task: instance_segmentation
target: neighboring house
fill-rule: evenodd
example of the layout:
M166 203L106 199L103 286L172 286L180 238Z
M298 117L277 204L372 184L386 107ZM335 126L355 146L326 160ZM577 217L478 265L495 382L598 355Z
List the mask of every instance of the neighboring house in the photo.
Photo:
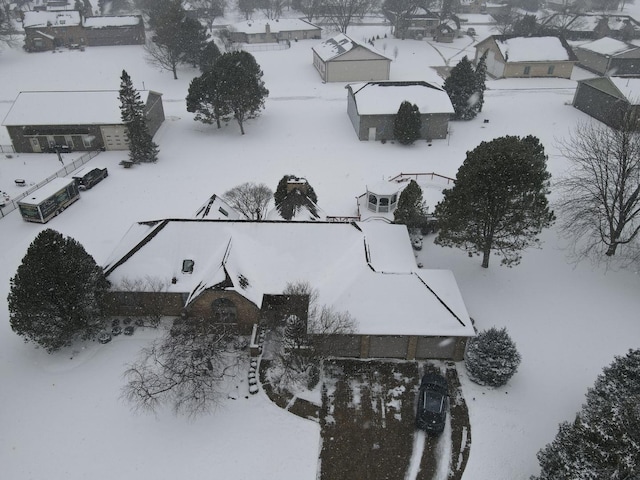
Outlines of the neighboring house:
M581 40L598 39L607 36L627 41L640 37L640 24L634 18L627 15L578 14L572 13L557 13L539 21L543 27L552 29L568 40Z
M347 112L357 135L360 140L381 140L385 141L394 139L393 129L395 117L402 102L406 100L418 107L421 114L422 126L419 137L428 141L446 138L450 116L455 112L446 92L439 87L423 81L389 81L387 82L370 82L347 85L348 95L348 101Z
M339 82L385 80L389 80L391 58L378 51L375 47L364 43L360 43L341 33L313 47L313 64L324 82Z
M640 47L615 39L609 37L605 37L600 39L575 47L574 51L579 61L579 66L601 75L612 75L616 76L635 75L640 75Z
M134 224L103 267L111 285L111 313L118 315L144 315L148 308L167 316L193 316L236 327L241 334L248 335L264 317L283 319L287 303L283 293L288 283L307 282L318 292L318 305L328 305L337 311L350 313L357 323L354 333L317 338L319 347L330 355L368 358L372 357L412 359L440 358L462 360L467 338L474 336L474 329L452 272L442 270L425 270L417 268L406 227L378 222L351 223L181 220L160 220ZM300 311L301 318L306 317L306 311Z
M87 45L92 46L125 45L144 45L146 39L143 19L141 15L123 15L121 16L104 16L86 17L83 21L83 27L86 33Z
M426 37L433 37L436 28L440 23L440 18L437 14L422 8L417 8L414 13L403 18L397 18L395 12L385 10L385 15L394 27L394 36L397 38L403 38L422 39Z
M25 38L24 49L30 52L47 51L63 46L93 46L145 44L145 35L143 19L140 15L114 16L102 16L82 18L78 11L31 11L24 13L23 27L25 32Z
M128 145L125 133L125 127L121 119L119 91L33 91L19 93L2 124L6 127L16 152L21 153L34 153L47 152L54 146L66 146L74 150L128 150ZM153 91L140 91L140 96L145 105L145 114L150 134L153 136L164 120L164 115L161 94Z
M358 219L363 221L380 220L390 223L394 221L395 212L400 195L412 179L421 187L427 216L432 215L436 205L443 199L443 189L454 187L455 179L434 173L420 173L406 174L402 173L387 180L375 182L366 186L366 192L356 198Z
M235 210L224 198L214 194L198 209L194 216L197 219L222 220L241 220L245 217Z
M441 23L435 28L433 36L433 40L437 42L444 43L452 43L456 37L459 30L456 24L452 20L448 20Z
M546 77L571 78L573 67L577 62L577 58L565 40L560 37L551 36L529 37L501 36L491 36L481 41L475 46L476 50L475 60L476 65L482 55L487 52L486 64L488 74L495 78L513 78Z
M81 24L81 17L79 12L75 11L49 12L50 11L32 11L24 13L23 26L25 34L25 41L24 46L25 50L32 52L52 50L65 45L76 44L86 45L86 33Z
M614 128L621 118L621 114L631 109L640 115L640 78L604 77L597 77L589 79L579 80L573 100L573 106L594 118Z
M228 26L229 38L233 43L273 43L287 41L295 41L305 39L321 39L321 28L303 19L278 19L274 20L248 20Z

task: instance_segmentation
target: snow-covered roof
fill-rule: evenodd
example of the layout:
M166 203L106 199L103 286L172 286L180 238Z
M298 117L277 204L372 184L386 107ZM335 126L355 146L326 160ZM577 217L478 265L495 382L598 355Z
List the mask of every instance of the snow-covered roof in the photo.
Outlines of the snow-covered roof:
M230 25L231 30L238 32L250 34L255 34L264 33L266 30L266 25L268 24L271 32L276 33L290 31L313 30L318 30L321 28L302 19L301 19L288 18L290 19L283 19L269 20L265 19L255 20L248 20Z
M447 93L440 88L424 81L406 82L382 81L352 84L347 86L355 97L358 113L362 115L375 115L396 114L402 102L407 101L418 106L420 113L424 114L435 113L455 113Z
M311 48L324 62L329 61L338 57L358 47L368 50L381 57L391 60L391 58L380 52L373 46L363 43L359 43L342 33L340 33Z
M205 290L224 282L228 275L235 291L260 307L264 294L280 294L289 282L306 281L319 291L319 303L350 312L358 322L358 334L472 336L473 329L453 275L449 272L428 271L417 269L406 226L374 222L350 223L178 220L137 223L130 229L106 263L104 268L114 286L126 278L150 277L162 280L167 286L168 292L188 293L187 305ZM182 261L192 259L195 263L192 273L181 273ZM170 281L174 276L177 280L175 284Z
M636 105L640 104L640 78L612 77L607 77L632 105Z
M118 91L30 91L28 92L20 92L6 116L2 124L6 126L41 125L68 125L72 124L93 125L107 125L122 124ZM139 91L141 100L146 103L150 91Z
M496 38L496 43L506 61L513 62L553 61L568 61L572 59L570 54L558 37L550 36L542 37L516 37L504 39L500 39Z
M198 209L194 216L194 218L215 220L213 219L222 220L239 220L243 218L241 214L236 211L224 198L214 194Z
M51 26L56 27L65 27L69 26L80 25L81 21L80 15L78 11L63 11L59 12L41 11L29 11L24 12L23 27L26 28Z
M100 28L122 26L134 26L140 24L142 20L141 16L130 15L128 16L105 16L85 17L83 24L86 28Z
M581 45L577 48L590 51L599 54L612 56L638 49L638 47L616 39L608 37L604 37L597 40Z

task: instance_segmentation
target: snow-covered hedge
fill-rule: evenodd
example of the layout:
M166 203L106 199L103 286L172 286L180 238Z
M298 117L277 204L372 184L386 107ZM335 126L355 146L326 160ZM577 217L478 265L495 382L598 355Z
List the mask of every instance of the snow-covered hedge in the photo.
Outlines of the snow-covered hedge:
M516 372L521 361L521 357L513 341L508 334L506 328L498 329L494 327L479 333L476 337L469 339L465 353L465 365L471 380L481 385L496 387L505 385Z

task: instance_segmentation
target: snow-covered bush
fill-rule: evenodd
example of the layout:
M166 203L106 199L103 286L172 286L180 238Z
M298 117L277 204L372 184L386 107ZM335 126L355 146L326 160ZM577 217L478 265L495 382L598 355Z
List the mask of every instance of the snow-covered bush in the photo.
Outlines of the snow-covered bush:
M498 329L494 327L479 333L476 337L469 339L465 353L465 365L471 380L481 385L496 387L505 385L516 372L521 361L521 357L513 341L508 334L506 328Z

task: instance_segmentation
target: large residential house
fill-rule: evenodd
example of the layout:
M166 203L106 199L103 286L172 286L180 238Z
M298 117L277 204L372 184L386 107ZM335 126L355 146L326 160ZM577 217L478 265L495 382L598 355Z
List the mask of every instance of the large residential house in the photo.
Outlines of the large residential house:
M246 336L265 318L283 320L291 308L297 308L296 315L306 322L306 309L282 295L288 283L306 282L318 292L318 305L329 305L337 311L349 313L356 321L356 331L319 337L316 344L328 354L348 357L417 359L436 358L462 360L467 338L474 336L474 328L455 280L450 271L421 269L417 267L406 226L380 222L334 223L319 222L215 221L193 220L161 220L136 223L126 234L104 266L105 272L112 285L109 298L111 313L118 315L143 315L150 310L166 316L191 316L230 326ZM153 279L152 285L145 285L145 279ZM309 327L308 335L318 334Z
M371 45L358 42L341 33L313 47L313 64L324 82L347 82L381 80L389 80L391 59Z
M385 82L375 82L359 83L347 85L348 95L347 112L359 140L381 141L394 140L393 128L395 117L403 101L408 101L417 106L421 114L422 123L420 138L428 141L447 138L449 120L454 110L448 94L441 88L425 81L389 81Z
M547 77L571 78L572 70L578 59L571 48L563 38L554 36L524 37L501 35L487 37L475 46L476 52L475 59L476 65L482 55L487 53L486 64L488 74L495 78L514 78Z
M34 153L47 152L57 146L63 146L75 150L128 150L126 130L121 118L119 91L31 91L20 92L2 123L7 129L16 153ZM165 119L161 93L147 90L138 92L145 105L144 110L150 134L153 136Z
M321 28L303 19L283 19L267 20L263 19L261 20L248 20L234 24L229 26L228 31L230 40L235 43L272 43L301 40L306 39L321 39Z
M146 39L142 15L82 17L78 11L31 11L24 13L23 26L25 33L24 49L30 52L48 51L64 46L78 47L91 46L144 44Z

